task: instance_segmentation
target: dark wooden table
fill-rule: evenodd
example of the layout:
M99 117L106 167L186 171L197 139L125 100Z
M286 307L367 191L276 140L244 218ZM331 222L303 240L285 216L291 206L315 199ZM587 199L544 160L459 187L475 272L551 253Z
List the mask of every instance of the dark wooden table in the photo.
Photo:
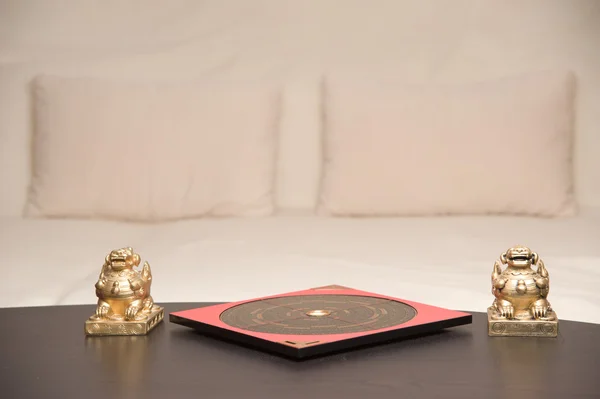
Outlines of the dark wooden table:
M0 398L14 399L21 398L189 398L370 398L600 398L600 325L561 321L558 338L488 338L486 328L486 315L474 312L473 324L435 334L300 362L290 360L203 336L190 329L164 321L150 335L141 337L85 337L82 324L93 312L94 306L64 306L60 307L14 308L0 309ZM165 304L166 312L199 307L203 304Z

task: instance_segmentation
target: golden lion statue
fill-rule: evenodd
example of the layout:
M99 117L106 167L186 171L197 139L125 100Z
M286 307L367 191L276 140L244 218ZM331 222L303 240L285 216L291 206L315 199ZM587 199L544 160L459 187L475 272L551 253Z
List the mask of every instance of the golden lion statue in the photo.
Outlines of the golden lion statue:
M152 276L149 263L144 261L141 271L134 270L140 263L140 256L134 252L130 246L112 251L107 255L97 282L95 286L98 299L96 311L90 320L116 320L137 321L146 320L153 310L156 310L153 299L150 294Z

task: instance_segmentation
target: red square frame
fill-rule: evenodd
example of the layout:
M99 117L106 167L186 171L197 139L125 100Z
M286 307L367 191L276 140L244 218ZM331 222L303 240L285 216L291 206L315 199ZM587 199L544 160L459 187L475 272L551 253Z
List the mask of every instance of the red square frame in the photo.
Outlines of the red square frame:
M426 334L448 328L472 323L472 315L467 313L388 296L336 285L330 285L310 289L228 303L219 304L171 313L169 317L170 322L192 328L201 333L295 359L302 359L379 343L396 339ZM299 295L303 296L316 295L335 295L364 296L400 302L410 306L416 310L416 316L404 323L390 327L360 332L328 334L300 335L256 332L234 327L221 321L220 316L223 312L233 307L250 302Z

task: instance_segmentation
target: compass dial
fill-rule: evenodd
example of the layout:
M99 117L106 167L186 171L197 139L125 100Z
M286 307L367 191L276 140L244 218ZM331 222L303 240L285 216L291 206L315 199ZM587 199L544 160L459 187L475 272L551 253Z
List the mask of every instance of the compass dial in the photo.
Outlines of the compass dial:
M416 316L417 312L414 308L402 302L375 297L348 295L301 295L279 297L249 302L229 308L220 315L221 321L233 327L255 332L279 334L308 335L357 333L382 329L400 325L407 322Z

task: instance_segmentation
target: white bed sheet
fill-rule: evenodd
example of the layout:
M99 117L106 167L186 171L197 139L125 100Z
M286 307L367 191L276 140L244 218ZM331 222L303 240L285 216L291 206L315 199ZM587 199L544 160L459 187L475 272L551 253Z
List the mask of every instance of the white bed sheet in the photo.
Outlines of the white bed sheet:
M337 284L454 309L484 311L491 304L490 277L493 263L502 251L517 243L528 245L544 259L551 277L550 300L561 319L600 323L600 213L588 211L578 217L567 219L547 219L494 217L402 218L358 219L321 218L309 215L281 215L264 219L220 219L188 221L158 225L132 224L91 221L0 219L2 261L0 291L0 307L92 304L96 301L94 287L105 253L114 248L131 245L151 266L154 274L153 295L157 302L233 301L330 284Z

